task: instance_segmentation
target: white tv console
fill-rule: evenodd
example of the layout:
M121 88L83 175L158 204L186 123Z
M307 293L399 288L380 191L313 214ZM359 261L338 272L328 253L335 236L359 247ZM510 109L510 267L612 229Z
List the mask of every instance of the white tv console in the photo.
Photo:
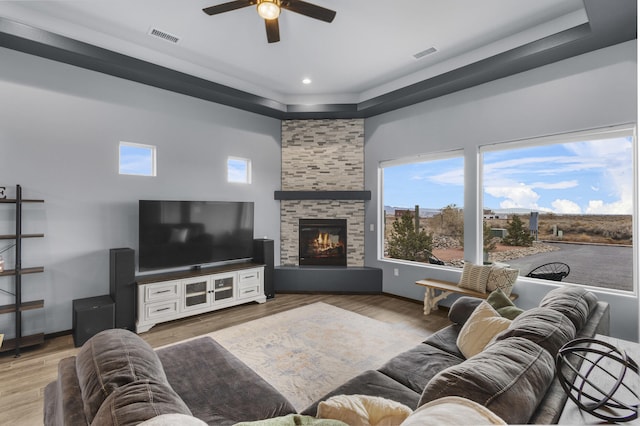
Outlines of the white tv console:
M230 265L159 274L136 276L137 286L137 312L136 333L146 332L156 324L254 301L262 304L267 300L264 291L264 265L252 263L239 263Z

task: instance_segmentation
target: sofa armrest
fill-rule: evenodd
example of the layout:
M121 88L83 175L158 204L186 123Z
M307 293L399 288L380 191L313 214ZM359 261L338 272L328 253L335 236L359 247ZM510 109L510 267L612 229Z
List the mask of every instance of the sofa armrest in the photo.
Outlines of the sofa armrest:
M44 422L45 426L62 425L86 425L87 423L84 413L83 402L75 366L75 357L69 357L61 360L58 365L58 379L54 382L49 383L45 388L44 395Z
M569 398L556 376L533 416L530 418L529 423L534 424L557 424L568 399ZM610 317L610 307L607 302L599 301L591 311L587 321L583 328L577 332L576 338L587 337L591 338L598 334L609 335ZM579 368L580 363L574 363L575 368ZM575 372L570 376L575 377Z

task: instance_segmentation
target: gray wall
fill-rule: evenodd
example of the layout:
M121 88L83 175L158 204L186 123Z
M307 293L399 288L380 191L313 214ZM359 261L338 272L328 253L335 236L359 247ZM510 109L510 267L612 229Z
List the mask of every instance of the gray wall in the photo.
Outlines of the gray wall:
M255 237L271 237L279 247L279 206L272 193L280 187L280 121L86 70L0 48L0 186L22 185L25 197L45 199L45 205L29 205L24 210L24 232L45 232L45 239L24 241L23 267L45 265L44 274L24 276L25 299L45 299L45 311L28 313L25 327L27 331L56 332L71 329L71 300L108 293L108 248L137 246L137 201L142 199L238 200L255 202ZM120 141L157 145L157 177L118 176L118 145ZM228 155L250 158L253 163L253 185L226 183L226 159ZM12 208L0 205L0 233L12 232L13 221ZM0 330L12 334L7 327L8 314L0 317ZM12 289L12 278L0 278L0 288ZM0 296L0 304L12 302Z
M424 292L413 283L418 279L429 277L458 282L460 271L421 267L378 260L377 249L378 233L369 231L371 223L378 227L378 196L376 192L379 162L424 153L464 149L465 163L465 256L469 261L477 258L478 243L473 239L478 232L474 209L481 201L475 191L477 171L476 167L478 147L485 144L516 140L620 124L637 122L637 75L636 42L633 41L573 58L369 119L365 120L365 188L373 190L373 198L366 206L366 265L383 268L384 291L390 293L418 300L422 300ZM636 296L626 296L600 292L597 296L612 303L612 335L638 341L638 300ZM534 307L551 287L530 282L518 282L514 291L519 294L518 304L525 308ZM399 268L399 276L394 276L393 268Z

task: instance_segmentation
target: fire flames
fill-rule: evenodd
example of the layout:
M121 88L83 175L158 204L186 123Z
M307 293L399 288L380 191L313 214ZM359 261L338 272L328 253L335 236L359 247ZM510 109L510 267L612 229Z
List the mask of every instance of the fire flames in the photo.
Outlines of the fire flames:
M320 232L317 237L313 241L313 248L316 253L321 253L329 251L342 246L339 239L339 236L335 235L331 235L330 233Z

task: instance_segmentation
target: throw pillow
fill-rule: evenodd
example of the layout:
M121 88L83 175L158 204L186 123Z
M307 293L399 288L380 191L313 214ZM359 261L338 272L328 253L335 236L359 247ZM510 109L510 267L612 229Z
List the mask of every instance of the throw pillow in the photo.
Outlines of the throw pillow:
M458 336L456 343L461 352L467 359L483 351L485 347L495 336L509 327L511 321L503 317L494 310L487 302L483 300L462 327Z
M430 402L423 405L419 408L402 423L401 426L449 425L508 425L502 419L485 407L471 400L456 396L448 396Z
M172 413L170 414L162 414L158 416L154 417L139 424L138 426L207 426L207 424L201 420L195 417L182 414Z
M486 301L502 316L511 320L515 319L519 315L524 311L516 306L506 294L499 288L491 292Z
M401 403L380 397L365 395L336 395L318 404L317 418L339 420L344 422L351 426L377 426L398 425L411 415L412 409Z
M475 265L465 261L461 278L458 284L459 287L469 289L481 293L485 293L486 291L487 282L491 269L491 265Z
M519 270L509 268L492 266L487 281L486 290L490 292L499 288L508 296L510 295L513 287L514 286L519 274Z
M263 420L249 421L245 421L236 423L232 426L350 426L341 421L332 419L318 419L312 416L297 414L288 414L290 415L268 418Z

